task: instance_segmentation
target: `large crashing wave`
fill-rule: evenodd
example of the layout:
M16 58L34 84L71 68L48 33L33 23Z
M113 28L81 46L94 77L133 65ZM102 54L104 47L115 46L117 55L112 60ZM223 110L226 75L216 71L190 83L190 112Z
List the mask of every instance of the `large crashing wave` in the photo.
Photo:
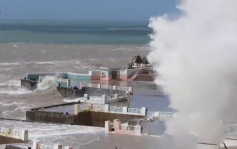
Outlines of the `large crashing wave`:
M175 138L171 146L166 146L165 148L187 149L196 148L197 142L204 142L218 144L222 143L224 138L226 137L225 124L236 122L237 104L237 56L237 0L183 0L179 8L183 12L183 16L175 20L171 20L166 16L151 19L150 26L153 30L151 46L151 51L149 58L159 75L156 80L158 84L163 86L165 90L170 97L171 101L171 106L178 111L176 117L167 123L167 133Z

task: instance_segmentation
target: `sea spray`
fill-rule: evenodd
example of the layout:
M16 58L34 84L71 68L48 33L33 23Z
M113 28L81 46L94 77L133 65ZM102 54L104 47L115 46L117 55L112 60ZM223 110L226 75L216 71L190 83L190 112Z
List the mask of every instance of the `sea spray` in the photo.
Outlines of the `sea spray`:
M166 124L169 138L173 138L169 145L165 145L165 149L174 148L171 142L173 142L176 149L189 149L198 147L194 144L201 142L221 144L226 136L225 129L226 124L236 122L237 102L236 98L237 96L237 35L237 0L184 0L178 7L184 14L175 20L170 20L168 16L164 16L156 18L152 18L149 26L153 29L151 47L151 52L148 57L158 74L156 83L163 86L165 91L170 97L171 103L171 107L178 111L175 117Z
M37 89L40 90L46 90L50 88L52 88L57 85L55 83L53 79L52 81L52 77L46 76L41 80L42 81L37 84Z

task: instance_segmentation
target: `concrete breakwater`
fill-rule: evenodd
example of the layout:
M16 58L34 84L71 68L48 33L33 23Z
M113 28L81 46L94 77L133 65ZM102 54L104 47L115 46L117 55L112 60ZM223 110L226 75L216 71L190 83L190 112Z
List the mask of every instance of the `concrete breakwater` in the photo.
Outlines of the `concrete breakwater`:
M0 136L0 144L6 144L19 143L23 143L23 141L18 139L6 137L4 136Z
M60 110L64 108L64 106L68 106L71 105L74 110L74 115L73 113L65 112L55 112L50 110L50 108L57 106L56 105L47 107L44 107L33 109L30 111L26 111L26 120L39 122L54 123L70 124L77 125L96 126L100 127L104 127L105 125L105 121L112 121L115 119L120 119L121 122L127 122L131 120L140 119L144 119L146 114L146 109L142 109L140 110L138 109L135 111L132 109L124 107L119 107L115 109L117 107L106 105L102 107L102 105L85 104L75 103L69 103L65 104L58 105L58 106L61 106ZM121 111L124 110L126 111Z
M57 89L60 94L64 97L68 98L72 98L85 97L85 94L89 100L90 95L91 96L97 96L102 97L103 95L108 96L112 96L110 97L117 95L117 96L121 96L125 97L120 100L126 99L130 99L131 101L133 91L132 87L125 87L106 85L95 84L85 83L80 83L76 86L75 87L71 87L69 84L65 86L66 85L61 85L62 82L65 82L65 81L65 80L57 81L59 79L53 78L52 81L55 81L56 86L57 84ZM35 90L40 82L30 80L26 78L25 79L21 79L21 86L23 86L31 90ZM66 82L69 82L68 81L67 79Z

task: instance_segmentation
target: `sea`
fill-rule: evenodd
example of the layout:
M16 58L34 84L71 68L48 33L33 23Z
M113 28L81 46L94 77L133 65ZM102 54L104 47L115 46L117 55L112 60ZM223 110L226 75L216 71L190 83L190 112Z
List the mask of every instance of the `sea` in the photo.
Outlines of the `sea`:
M152 31L148 26L149 21L99 21L101 20L93 21L26 21L8 21L0 21L0 43L12 43L16 42L27 43L57 44L91 44L122 45L144 45L148 44L150 40L149 35Z
M51 84L47 84L34 91L28 90L20 86L20 79L25 77L26 73L45 72L65 72L86 73L92 69L98 69L102 66L109 67L123 67L131 61L132 57L137 55L146 56L150 50L149 44L150 40L149 35L153 32L148 27L149 22L129 21L122 22L96 21L1 21L0 22L0 118L6 118L22 120L25 119L25 111L37 107L63 103L67 100L62 97L56 90L55 86ZM107 135L102 128L81 126L76 126L53 124L31 123L4 120L0 120L0 127L10 127L29 130L30 139L35 140L39 140L43 143L48 144L59 144L87 149L117 148L124 149L153 149L157 148L157 143L160 139L156 137L141 137L118 135ZM131 83L123 82L117 82L118 85L134 87L134 96L130 106L136 108L147 107L149 112L158 111L173 111L169 106L168 96L164 95L161 88L152 82L135 82ZM151 132L164 132L163 123L161 130L151 130Z

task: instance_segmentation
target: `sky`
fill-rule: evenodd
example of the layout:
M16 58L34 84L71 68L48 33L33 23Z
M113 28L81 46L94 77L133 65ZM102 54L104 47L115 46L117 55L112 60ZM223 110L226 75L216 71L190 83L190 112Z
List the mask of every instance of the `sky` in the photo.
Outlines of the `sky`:
M0 10L1 12L0 19L5 20L147 20L151 17L161 15L168 13L173 14L177 13L176 4L177 6L177 0L0 0Z

